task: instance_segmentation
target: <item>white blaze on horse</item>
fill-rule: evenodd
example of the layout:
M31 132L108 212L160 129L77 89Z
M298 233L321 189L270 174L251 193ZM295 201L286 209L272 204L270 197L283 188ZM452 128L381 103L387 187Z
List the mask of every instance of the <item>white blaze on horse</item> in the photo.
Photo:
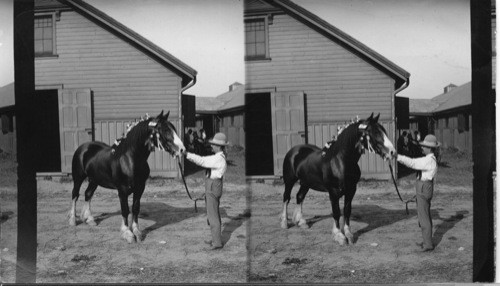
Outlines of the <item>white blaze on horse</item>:
M120 201L122 218L121 233L123 238L129 242L139 241L143 239L138 223L138 218L140 210L140 200L145 188L146 181L151 173L147 160L151 152L156 148L169 153L177 158L186 149L176 132L174 125L168 120L169 112L163 116L163 111L155 118L147 116L129 127L126 134L112 146L97 141L84 143L74 153L72 164L72 175L74 184L71 209L69 213L69 225L76 225L75 210L80 188L85 179L88 178L88 186L85 192L85 200L80 217L82 221L90 225L97 225L91 213L90 203L95 190L99 186L110 189L117 189ZM128 224L129 207L127 197L133 193L132 216L132 226Z
M347 241L352 244L354 240L350 227L351 204L361 175L361 171L358 165L358 161L365 150L376 153L386 160L393 159L397 153L384 128L378 121L380 114L374 118L373 113L365 120L358 120L343 128L336 141L322 151L318 146L304 144L295 146L289 150L284 159L283 166L283 176L285 187L283 198L283 209L280 216L282 228L288 228L287 207L289 203L292 189L295 183L299 180L300 188L296 196L297 204L292 219L293 223L304 228L309 227L302 214L302 204L309 189L328 193L331 204L334 222L332 232L334 239L342 245ZM344 226L342 230L339 222L341 215L339 204L339 199L344 195Z

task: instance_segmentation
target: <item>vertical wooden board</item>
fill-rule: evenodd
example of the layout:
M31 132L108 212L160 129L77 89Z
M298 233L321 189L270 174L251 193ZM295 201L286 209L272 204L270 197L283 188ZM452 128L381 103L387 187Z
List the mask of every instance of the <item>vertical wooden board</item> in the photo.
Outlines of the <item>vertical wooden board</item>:
M101 138L102 142L103 142L107 144L112 144L109 139L110 139L109 132L109 123L107 121L103 121L105 122L102 122L102 131Z
M109 139L110 145L114 143L117 138L116 133L116 121L108 121L109 133Z
M322 144L322 137L323 137L322 133L322 129L320 125L315 125L315 131L314 142L313 144L317 146L321 146Z
M94 123L95 129L94 127L95 131L95 140L98 141L102 141L102 126L101 122L96 122Z
M331 140L332 137L330 131L331 128L329 127L332 125L328 124L326 124L322 126L322 132L323 136L322 141L322 145L323 145L327 142Z
M161 170L161 168L163 165L163 161L162 154L160 154L164 152L158 150L155 152L153 152L153 157L155 158L154 165L154 170Z
M245 132L243 128L240 128L239 131L240 135L239 133L240 142L239 143L241 147L245 148L246 146L245 144L246 140L245 136Z

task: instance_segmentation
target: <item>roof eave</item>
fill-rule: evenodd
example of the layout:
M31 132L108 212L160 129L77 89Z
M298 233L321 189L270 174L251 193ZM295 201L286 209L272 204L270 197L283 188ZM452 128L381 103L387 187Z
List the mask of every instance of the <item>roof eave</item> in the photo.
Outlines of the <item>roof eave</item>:
M378 65L392 74L396 79L396 90L409 80L410 73L368 47L344 32L325 21L307 10L289 0L264 0L281 8L290 13L310 23L322 31L334 37L343 43L347 45L371 60Z

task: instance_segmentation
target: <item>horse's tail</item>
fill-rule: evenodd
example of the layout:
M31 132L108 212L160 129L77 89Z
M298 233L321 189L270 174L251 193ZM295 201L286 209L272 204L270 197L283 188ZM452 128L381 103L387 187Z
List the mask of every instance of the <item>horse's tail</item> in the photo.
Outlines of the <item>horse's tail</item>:
M84 154L86 149L86 144L82 144L75 152L72 159L72 175L74 182L75 182L86 176L84 168L83 157Z
M283 198L283 202L288 203L290 199L291 191L295 183L297 182L298 178L296 175L296 171L294 165L294 160L299 146L295 146L287 152L284 158L282 172L283 170L283 179L285 187Z

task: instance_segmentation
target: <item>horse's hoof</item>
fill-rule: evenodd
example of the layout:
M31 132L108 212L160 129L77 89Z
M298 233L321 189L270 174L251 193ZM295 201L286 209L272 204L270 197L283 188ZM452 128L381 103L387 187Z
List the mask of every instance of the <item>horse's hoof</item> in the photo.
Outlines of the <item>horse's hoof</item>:
M354 238L352 234L346 234L346 237L348 244L354 244Z
M97 224L94 219L87 219L86 222L89 226L97 226Z
M281 224L280 225L282 229L288 229L288 224L287 220L281 220Z
M133 233L129 230L125 231L123 231L122 234L122 238L124 238L128 243L132 243L135 242L135 237Z
M76 220L73 216L73 218L70 218L69 221L69 225L72 226L76 226Z
M143 237L142 233L139 229L135 229L134 228L133 233L137 241L139 242L143 241Z
M309 226L306 221L302 219L298 224L299 227L303 229L309 229Z
M342 235L335 235L334 238L334 240L338 242L341 245L345 245L346 243L346 238Z

